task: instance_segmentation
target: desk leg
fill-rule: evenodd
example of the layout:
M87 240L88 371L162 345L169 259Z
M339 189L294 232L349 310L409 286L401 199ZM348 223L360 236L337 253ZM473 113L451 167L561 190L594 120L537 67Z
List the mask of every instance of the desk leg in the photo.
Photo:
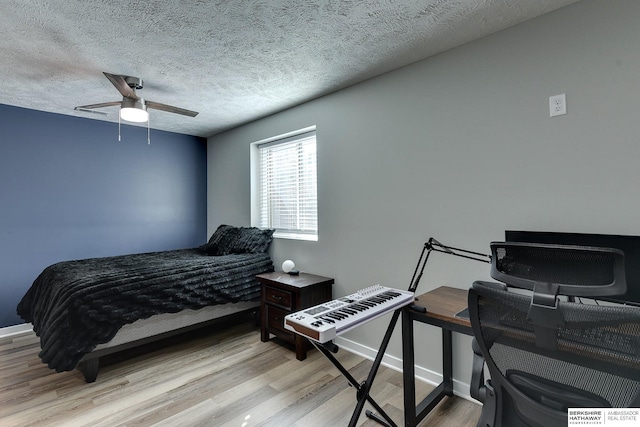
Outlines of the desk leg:
M453 382L452 373L453 369L452 354L452 331L447 329L442 329L442 351L443 371L443 375L444 393L450 397L453 393Z
M453 394L452 365L452 330L442 328L443 381L433 390L416 406L415 377L414 335L413 326L413 322L409 313L404 310L402 321L403 359L403 375L404 397L405 423L405 427L414 427L429 414L442 399Z
M415 368L414 345L414 337L413 322L407 310L404 310L402 314L402 343L403 365L403 378L404 400L405 427L415 426L417 423L416 417L415 394Z

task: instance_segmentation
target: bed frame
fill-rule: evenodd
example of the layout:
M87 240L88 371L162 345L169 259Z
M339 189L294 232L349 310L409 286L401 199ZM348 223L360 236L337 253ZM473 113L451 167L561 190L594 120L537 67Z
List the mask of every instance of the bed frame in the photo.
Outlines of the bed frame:
M255 323L259 322L260 302L251 302L229 303L221 305L210 306L197 310L186 310L176 313L168 313L156 315L126 325L121 328L110 342L98 345L94 350L83 357L79 364L81 370L87 383L92 383L96 381L101 359L106 356L118 353L123 353L134 348L175 336L185 334L204 327L209 326L234 316L253 313Z

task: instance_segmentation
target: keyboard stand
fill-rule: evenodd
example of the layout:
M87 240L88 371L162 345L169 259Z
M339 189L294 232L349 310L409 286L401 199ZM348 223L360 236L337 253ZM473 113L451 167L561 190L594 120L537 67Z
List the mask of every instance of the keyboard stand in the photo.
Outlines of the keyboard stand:
M312 340L309 340L343 375L356 390L357 404L348 426L355 427L366 402L370 403L379 414L374 413L368 410L365 413L367 416L380 424L389 427L397 427L397 425L379 405L375 401L370 395L370 390L391 338L394 329L397 323L399 316L403 309L402 307L395 310L386 331L375 359L366 380L360 384L339 361L331 354L338 351L338 347L334 344L330 345L318 343Z

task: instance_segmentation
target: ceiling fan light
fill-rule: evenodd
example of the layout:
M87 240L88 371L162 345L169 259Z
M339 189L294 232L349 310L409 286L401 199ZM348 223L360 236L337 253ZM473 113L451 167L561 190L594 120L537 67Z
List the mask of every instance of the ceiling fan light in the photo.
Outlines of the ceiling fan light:
M122 102L120 113L120 118L125 121L134 122L140 123L148 121L149 115L146 109L146 105L143 99L141 98L137 100L124 99Z
M133 122L146 122L148 119L148 112L144 110L135 108L121 108L120 115L121 119L126 121Z

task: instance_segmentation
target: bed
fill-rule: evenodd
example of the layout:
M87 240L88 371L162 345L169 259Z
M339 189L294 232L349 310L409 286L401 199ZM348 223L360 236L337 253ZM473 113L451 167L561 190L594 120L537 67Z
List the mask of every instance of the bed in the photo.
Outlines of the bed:
M18 305L17 312L26 322L31 322L41 344L40 359L57 372L74 370L81 363L87 383L95 381L101 356L196 326L237 312L255 309L259 306L260 286L255 275L273 270L273 264L267 250L274 231L248 227L236 227L221 225L205 245L196 248L60 262L45 268L33 283Z

